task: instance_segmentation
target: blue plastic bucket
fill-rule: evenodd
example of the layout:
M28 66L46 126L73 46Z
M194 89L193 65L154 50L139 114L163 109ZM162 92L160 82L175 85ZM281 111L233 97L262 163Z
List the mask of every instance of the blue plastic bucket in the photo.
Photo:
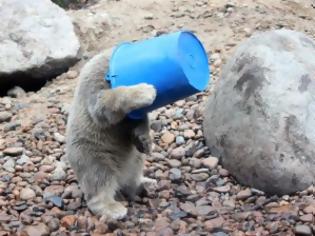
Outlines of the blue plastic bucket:
M135 85L141 83L145 83L153 85L157 91L156 99L152 105L138 110L133 111L127 116L133 119L141 119L147 113L153 110L205 90L209 82L210 74L207 55L202 44L195 35L187 31L179 32L168 34L146 40L120 44L114 51L109 63L109 69L105 79L110 82L112 88Z

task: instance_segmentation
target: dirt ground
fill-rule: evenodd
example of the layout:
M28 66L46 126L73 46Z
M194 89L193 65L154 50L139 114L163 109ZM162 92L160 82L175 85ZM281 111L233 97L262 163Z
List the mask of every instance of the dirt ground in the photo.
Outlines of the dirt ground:
M82 60L68 72L58 77L36 92L29 92L25 96L16 98L0 97L0 111L8 112L8 118L0 122L0 235L151 235L214 235L218 236L231 235L237 236L246 235L315 235L314 221L315 207L314 187L291 196L275 197L268 197L258 190L239 185L229 173L217 163L218 158L211 156L211 152L205 145L202 133L202 121L203 105L220 76L222 67L239 43L251 36L254 32L272 29L287 28L304 32L315 40L315 0L241 0L237 1L215 0L199 0L195 1L173 0L102 0L79 10L68 10L69 16L78 17L83 21L90 13L107 15L104 22L94 27L94 31L77 30L82 44ZM146 164L146 175L158 180L158 189L149 191L148 195L132 203L126 203L129 207L128 217L122 221L105 222L88 211L72 170L69 166L63 164L65 126L69 108L80 69L87 59L101 50L114 46L119 42L141 39L181 29L191 30L201 39L209 56L212 81L207 91L158 110L151 114L154 145L152 156L148 157Z

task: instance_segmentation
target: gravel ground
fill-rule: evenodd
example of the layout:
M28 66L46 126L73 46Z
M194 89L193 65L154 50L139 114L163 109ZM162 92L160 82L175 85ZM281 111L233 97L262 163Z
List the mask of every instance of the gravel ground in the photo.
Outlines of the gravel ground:
M315 235L315 229L315 189L312 185L309 189L291 196L267 196L261 191L239 185L219 163L219 158L211 156L211 151L205 145L201 126L202 122L203 105L207 97L211 95L211 87L207 92L193 96L153 112L151 116L154 139L153 154L147 158L145 174L158 180L158 189L147 189L147 194L132 203L126 203L129 208L128 217L121 221L106 222L101 218L94 217L88 210L73 172L64 159L65 128L69 106L81 64L79 64L38 91L24 94L20 91L10 94L18 97L0 97L0 236L9 235L37 236L50 235L145 235L149 236L190 235L240 236L273 235ZM113 44L122 38L145 37L159 32L172 30L184 26L195 30L203 41L211 58L211 64L213 84L219 78L222 65L239 42L250 35L253 31L284 27L304 31L314 38L315 32L314 16L315 10L312 1L239 1L235 3L224 1L170 1L164 4L168 6L163 9L163 1L156 3L152 0L152 4L160 4L151 11L152 17L135 15L143 19L143 25L133 29L134 33L128 36L122 27L112 28L109 43ZM112 14L124 4L130 4L130 0L109 1L108 12ZM140 9L142 1L131 6ZM122 17L121 22L129 20Z

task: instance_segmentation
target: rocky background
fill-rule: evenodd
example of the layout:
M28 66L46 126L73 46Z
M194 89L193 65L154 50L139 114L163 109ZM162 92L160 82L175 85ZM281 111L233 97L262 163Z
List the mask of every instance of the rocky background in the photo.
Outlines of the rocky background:
M65 11L46 0L12 1L0 1L0 56L0 73L1 92L4 96L0 97L0 235L42 236L47 235L165 235L214 235L218 236L291 235L314 235L315 189L312 185L304 191L279 197L267 195L262 191L239 184L219 163L219 158L213 156L205 143L202 128L204 104L221 74L222 66L231 55L237 45L256 31L284 28L295 29L315 38L315 3L311 0L299 0L277 1L271 0L235 1L217 0L179 1L130 0L68 1ZM65 127L69 106L80 69L85 61L100 50L113 46L119 42L149 37L180 29L192 29L203 42L211 59L212 84L206 92L186 99L152 113L152 131L155 139L153 153L146 161L146 175L158 180L158 189L148 189L148 195L130 203L128 217L121 221L106 222L92 215L87 209L73 172L64 160ZM21 3L30 5L22 9Z

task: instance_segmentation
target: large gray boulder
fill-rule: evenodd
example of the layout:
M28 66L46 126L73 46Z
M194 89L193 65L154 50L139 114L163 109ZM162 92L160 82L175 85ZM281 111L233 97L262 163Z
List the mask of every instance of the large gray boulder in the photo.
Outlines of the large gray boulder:
M215 154L220 156L223 166L242 183L262 190L269 194L287 194L305 189L315 182L315 43L312 39L301 33L288 30L278 30L261 33L257 33L239 46L235 53L223 69L222 76L215 88L206 106L204 120L204 133L208 145Z
M16 80L31 79L35 82L40 79L46 79L57 75L63 72L77 60L77 56L80 45L74 31L72 23L65 11L49 0L11 0L7 1L1 0L0 3L0 85L12 82L11 80ZM22 83L24 81L14 81Z

